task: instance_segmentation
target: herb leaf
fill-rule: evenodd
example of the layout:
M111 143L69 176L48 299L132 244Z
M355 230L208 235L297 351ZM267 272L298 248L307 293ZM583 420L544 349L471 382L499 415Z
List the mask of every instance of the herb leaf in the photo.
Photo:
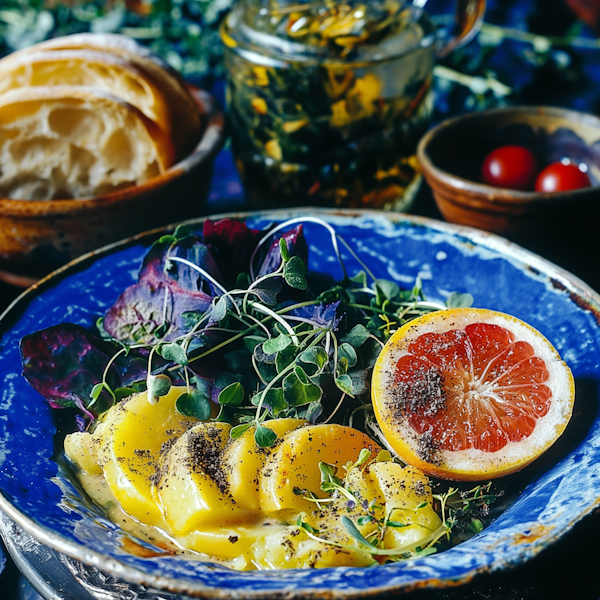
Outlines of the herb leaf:
M367 547L372 550L377 550L376 546L367 541L360 532L350 518L345 515L341 516L341 521L347 532L359 542Z
M321 388L311 382L302 367L296 366L292 372L286 376L283 382L283 394L286 401L289 406L299 406L319 401L323 393Z
M210 323L216 323L224 319L227 313L229 306L229 299L225 296L221 296L214 306L212 308L210 315Z
M306 278L306 267L301 258L297 256L293 256L289 261L285 263L284 272L284 278L290 287L301 290L306 290L308 286Z
M181 395L176 402L176 409L179 413L190 417L194 417L201 421L205 421L210 417L211 409L211 404L209 399L198 390L192 389L192 390Z
M239 406L243 401L245 392L243 387L241 383L237 382L231 384L226 387L220 392L218 397L219 403L223 405L234 406Z
M114 392L117 403L118 402L136 393L136 389L129 387L120 387L116 389L115 388Z
M276 418L280 412L288 407L284 397L284 392L282 388L270 388L266 393L263 401L263 405L269 407L271 414Z
M266 448L271 447L275 443L277 439L277 435L271 430L264 426L260 425L256 429L254 437L257 445L261 448Z
M267 354L273 354L281 351L288 347L292 342L291 338L287 335L283 334L279 334L276 338L272 338L268 340L263 343L263 351Z
M168 376L163 374L157 375L148 374L146 381L148 393L148 398L151 403L156 403L160 397L165 396L170 390L172 386L172 381Z
M315 346L304 351L299 355L299 359L304 363L313 364L317 366L317 370L316 374L322 371L329 359L329 357L325 349L320 346Z
M284 262L288 262L289 261L291 257L287 246L286 240L282 237L279 241L279 246L281 254L281 256Z
M357 396L367 393L369 389L369 371L366 369L357 369L350 371L346 375L351 379L351 385L352 395Z
M464 293L452 292L448 297L446 301L446 306L449 308L460 308L462 307L467 308L472 306L474 300L473 296L469 293Z
M102 383L95 384L90 393L90 398L91 396L92 400L96 401L100 395L100 394L105 388L105 384L103 383Z
M188 358L186 353L182 346L176 343L170 343L159 346L158 351L160 355L168 361L172 361L180 365L184 366L189 364Z
M348 343L344 342L339 346L338 353L338 358L347 358L347 367L350 368L354 367L357 363L357 354L353 346Z
M388 300L392 300L398 296L400 291L399 285L394 282L388 280L382 279L378 279L375 285L377 292L382 294L384 298Z
M358 348L363 345L370 335L369 332L363 324L357 324L352 328L348 334L341 338L342 342L349 344L356 348Z
M246 431L252 427L253 423L244 423L246 424L241 424L234 427L230 430L230 437L233 439L237 439L241 437Z
M335 384L341 391L350 396L354 395L353 389L352 380L349 375L345 374L335 378Z
M364 270L360 270L355 276L349 278L351 282L356 283L359 287L363 288L367 288L368 283L367 280L367 276Z

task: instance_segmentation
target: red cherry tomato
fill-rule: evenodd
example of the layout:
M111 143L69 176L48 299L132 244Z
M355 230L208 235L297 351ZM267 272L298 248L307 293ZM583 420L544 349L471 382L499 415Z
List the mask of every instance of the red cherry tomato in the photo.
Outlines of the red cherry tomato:
M549 165L540 172L535 183L535 191L540 192L552 192L574 190L591 186L591 182L587 174L582 171L576 164L568 162L556 162Z
M483 164L481 175L484 182L493 186L525 191L532 189L538 169L536 159L532 153L526 148L514 145L507 145L499 148L491 152L486 158Z

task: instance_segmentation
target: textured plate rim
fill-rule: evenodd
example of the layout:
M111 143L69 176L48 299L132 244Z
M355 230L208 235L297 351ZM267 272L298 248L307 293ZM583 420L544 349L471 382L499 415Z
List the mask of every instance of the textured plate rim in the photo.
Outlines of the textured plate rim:
M159 590L216 600L239 599L258 600L264 598L308 599L333 597L348 599L390 593L406 593L416 589L452 587L470 582L474 576L511 567L521 562L513 558L496 560L489 564L476 566L459 577L437 577L395 585L383 585L378 587L337 589L323 588L318 589L287 585L283 580L280 589L261 592L247 589L222 589L190 581L150 574L59 536L16 509L0 490L0 509L39 542L59 552L121 580ZM295 217L310 216L350 219L370 217L387 220L394 224L405 223L464 238L475 245L498 252L505 259L515 259L548 276L554 286L577 296L579 306L594 313L596 320L600 323L600 295L578 277L534 253L498 235L466 226L457 225L430 218L402 213L362 209L330 209L306 208L260 211L248 211L206 215L185 221L182 224L195 225L207 219L233 218L248 220L255 219L280 221ZM103 247L81 256L45 277L17 297L0 316L2 330L25 311L30 300L38 296L58 281L91 265L96 259L173 229L178 223L150 230ZM600 490L595 502L585 507L558 531L554 530L523 551L521 556L524 561L530 560L550 544L554 543L600 504ZM314 570L298 570L313 573Z

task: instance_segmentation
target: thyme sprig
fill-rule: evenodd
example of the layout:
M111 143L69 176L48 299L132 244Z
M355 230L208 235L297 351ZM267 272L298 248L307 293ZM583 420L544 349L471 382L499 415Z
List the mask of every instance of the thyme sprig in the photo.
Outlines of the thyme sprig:
M379 505L374 497L371 501L362 500L352 486L349 476L354 469L364 469L374 462L390 461L392 457L387 450L381 450L374 459L370 461L371 453L368 449L362 449L356 462L345 465L346 475L344 479L337 477L335 466L322 462L318 463L321 476L321 491L330 495L321 499L312 491L295 488L294 493L316 504L321 511L330 506L338 514L340 522L349 537L355 541L359 550L373 556L376 562L396 561L418 556L424 556L436 552L435 545L445 536L449 535L452 526L448 519L444 519L438 528L427 530L426 525L418 525L428 532L417 541L412 540L392 548L385 546L385 535L389 528L402 528L411 523L392 518L397 514L415 513L427 507L429 503L423 502L414 508L392 506L388 508ZM301 514L295 524L311 539L326 544L350 551L356 551L357 547L342 543L337 532L331 537L325 529L319 530L305 520ZM339 506L344 506L348 512L355 514L355 520L345 514L340 514ZM363 533L360 528L366 526L371 531ZM337 504L338 510L334 508Z
M489 506L494 503L501 493L494 490L492 481L466 490L450 487L444 492L433 494L433 508L441 518L440 527L430 528L413 517L430 505L426 500L414 507L404 506L380 506L375 498L365 501L355 488L350 475L354 469L367 470L372 463L393 460L390 451L381 450L373 460L369 450L363 448L356 462L345 465L346 474L343 479L337 474L335 466L320 462L319 467L321 478L320 490L325 497L318 497L313 491L295 488L294 493L315 504L323 514L334 514L346 533L358 545L350 546L340 538L337 530L318 525L319 530L301 516L296 523L305 534L313 540L351 551L359 550L371 555L379 562L402 560L417 556L424 556L437 552L437 545L445 539L449 544L482 531L485 518L489 513ZM400 529L417 523L425 534L417 541L408 542L395 547L386 547L386 534L390 528ZM329 524L331 520L325 518L324 522Z
M452 487L442 493L432 495L438 503L442 521L447 524L449 532L455 528L459 523L472 534L478 533L485 528L480 516L488 516L489 506L497 500L500 493L492 491L492 481L485 484L480 484L469 490L462 490ZM448 533L447 539L450 540L450 533Z

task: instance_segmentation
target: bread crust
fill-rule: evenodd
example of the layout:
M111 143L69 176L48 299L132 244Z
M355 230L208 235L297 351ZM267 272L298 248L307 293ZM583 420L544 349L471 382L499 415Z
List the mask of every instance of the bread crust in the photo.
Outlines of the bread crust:
M13 53L14 58L41 51L77 49L99 50L112 53L128 61L151 78L164 95L170 108L172 137L176 152L176 159L179 160L189 154L199 140L203 125L196 105L182 77L163 59L132 39L122 35L105 33L79 33L51 39Z
M31 87L55 85L72 85L94 87L121 98L139 109L169 136L171 136L171 116L168 104L162 92L144 72L119 56L104 51L79 49L77 50L50 50L19 55L9 55L0 61L0 94L22 87Z
M0 196L17 199L53 199L90 197L138 184L163 172L172 163L173 153L169 140L161 129L134 106L109 93L91 87L58 85L15 89L0 95Z

